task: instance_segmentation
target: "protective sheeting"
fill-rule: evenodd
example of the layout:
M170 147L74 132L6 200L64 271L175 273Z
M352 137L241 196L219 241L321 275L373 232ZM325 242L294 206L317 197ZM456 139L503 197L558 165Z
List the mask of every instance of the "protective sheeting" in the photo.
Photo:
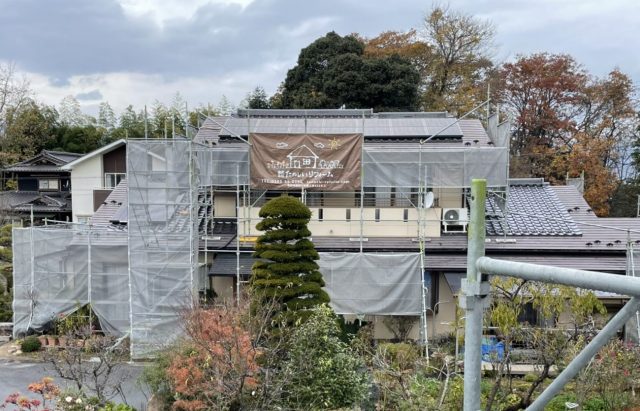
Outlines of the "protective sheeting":
M131 316L131 358L148 357L177 338L181 332L179 311L190 305L198 289L197 254L198 233L196 224L197 186L201 171L190 141L180 140L157 141L151 140L129 141L127 147L127 177L129 188L129 255Z
M366 187L446 187L459 188L470 187L471 180L475 178L486 179L488 187L503 187L507 185L508 169L508 150L504 147L466 147L441 149L430 146L422 148L416 146L404 147L399 144L386 147L367 147L365 142L362 158L363 177L362 184ZM210 171L212 185L226 186L244 184L248 179L248 146L238 146L231 148L211 148L210 154L213 166Z
M469 187L472 179L482 178L487 180L488 187L502 187L507 185L508 152L505 148L434 149L426 150L404 149L394 147L389 149L375 148L365 148L363 155L363 186L368 187L453 187L458 188Z
M214 186L233 186L245 184L248 180L249 158L248 144L246 147L223 148L215 147L209 149L205 151L200 151L198 157L203 160L202 163L208 165L207 170L203 169L203 174L209 177L207 181Z
M370 253L320 253L320 259L318 263L325 282L325 288L331 299L330 303L334 310L339 314L402 315L420 315L422 304L422 276L420 266L420 255L415 253L376 254Z
M129 299L126 233L103 230L91 230L87 227L61 226L57 228L39 227L30 229L14 228L13 233L14 265L14 337L25 333L30 329L40 332L53 321L74 311L81 306L90 304L104 331L113 335L122 335L129 331Z

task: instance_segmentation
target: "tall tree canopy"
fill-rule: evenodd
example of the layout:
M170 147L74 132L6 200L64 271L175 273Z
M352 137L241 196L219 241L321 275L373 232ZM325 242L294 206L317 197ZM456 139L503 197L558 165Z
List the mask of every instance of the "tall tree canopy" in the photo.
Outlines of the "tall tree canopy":
M496 92L496 98L515 121L512 138L511 153L511 176L516 177L541 176L553 183L564 183L566 175L575 176L585 172L585 198L599 215L607 215L609 208L608 203L630 163L629 139L637 122L634 106L633 86L629 77L615 69L606 78L600 79L589 75L571 56L540 53L527 56L521 56L515 62L504 64L500 70L501 86Z
M424 41L429 47L431 59L424 75L425 90L421 100L425 110L446 110L459 116L464 114L478 104L486 99L486 83L493 67L491 56L495 31L491 22L441 6L434 6L431 11L424 20Z
M441 6L434 6L423 21L423 27L421 31L413 29L406 32L386 31L373 38L361 38L365 45L365 56L380 58L389 57L395 54L411 62L420 77L418 109L428 111L446 111L459 116L466 113L486 99L488 82L492 79L495 72L491 56L493 48L494 28L490 22Z
M325 36L318 39L301 51L296 66L289 71L278 95L273 98L272 103L279 108L373 108L377 111L415 111L418 97L419 75L411 62L397 55L376 57L364 55L365 44L355 36L351 35L343 37L332 31Z

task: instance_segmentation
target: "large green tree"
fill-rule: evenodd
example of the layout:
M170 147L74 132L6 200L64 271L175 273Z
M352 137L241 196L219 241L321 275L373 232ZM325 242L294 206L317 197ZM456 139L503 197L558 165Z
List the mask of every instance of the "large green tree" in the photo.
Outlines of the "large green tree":
M296 66L290 69L279 91L272 99L272 104L278 108L301 108L306 109L329 108L373 108L378 111L411 111L416 109L420 76L410 61L397 55L384 56L364 55L365 45L363 41L352 35L342 37L333 31L301 50Z
M256 228L265 232L257 239L254 256L259 259L253 266L251 284L259 303L273 301L277 302L276 323L295 324L306 319L311 313L310 308L329 301L329 295L322 289L324 282L316 262L319 258L318 254L309 238L311 233L307 227L312 212L296 198L289 196L282 196L269 201L260 210L259 215L263 220L258 223Z
M16 106L11 106L6 111L4 129L0 137L0 164L6 165L23 160L36 154L55 140L55 128L57 124L57 113L54 108L38 104L31 99Z

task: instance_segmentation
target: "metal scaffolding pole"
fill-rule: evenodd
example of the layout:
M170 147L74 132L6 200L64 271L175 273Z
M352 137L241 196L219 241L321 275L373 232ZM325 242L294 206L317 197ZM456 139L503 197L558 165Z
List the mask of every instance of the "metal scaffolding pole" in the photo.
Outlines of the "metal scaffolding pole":
M527 410L537 411L543 410L545 405L584 367L603 345L607 343L626 322L633 316L640 306L640 278L566 268L562 268L507 261L497 260L486 257L479 257L475 265L481 273L521 278L527 280L563 284L587 289L608 291L633 297L607 324L597 336L578 354L558 377L541 394Z
M610 339L614 337L619 329L623 327L628 320L633 317L640 306L640 298L634 296L604 327L594 338L567 366L540 395L527 409L527 411L543 411L545 407L564 386L572 379L588 364L599 349L608 343Z
M480 257L484 256L486 231L485 226L485 218L486 180L473 179L471 185L471 218L468 231L467 275L462 284L462 292L460 300L461 307L466 310L465 332L464 375L464 411L476 411L480 409L481 401L480 381L481 377L481 353L483 314L483 310L488 302L489 286L488 281L484 281L476 266L476 262Z

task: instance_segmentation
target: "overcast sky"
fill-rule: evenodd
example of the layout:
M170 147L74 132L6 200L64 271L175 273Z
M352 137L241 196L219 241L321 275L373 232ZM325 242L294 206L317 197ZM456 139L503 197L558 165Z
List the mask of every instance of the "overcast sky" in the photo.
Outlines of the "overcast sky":
M274 92L296 60L300 49L332 29L342 35L355 32L371 37L386 30L420 29L422 20L432 3L427 0L47 0L0 0L0 61L13 62L28 76L39 100L48 104L56 104L68 94L79 99L85 111L94 114L98 102L106 100L118 111L130 103L139 108L156 100L168 102L178 90L192 107L209 102L217 104L223 94L236 104L257 85L263 86L269 94ZM593 74L604 75L616 66L640 83L640 0L450 0L449 7L493 21L497 31L495 58L497 63L512 59L517 55L541 51L570 53Z

